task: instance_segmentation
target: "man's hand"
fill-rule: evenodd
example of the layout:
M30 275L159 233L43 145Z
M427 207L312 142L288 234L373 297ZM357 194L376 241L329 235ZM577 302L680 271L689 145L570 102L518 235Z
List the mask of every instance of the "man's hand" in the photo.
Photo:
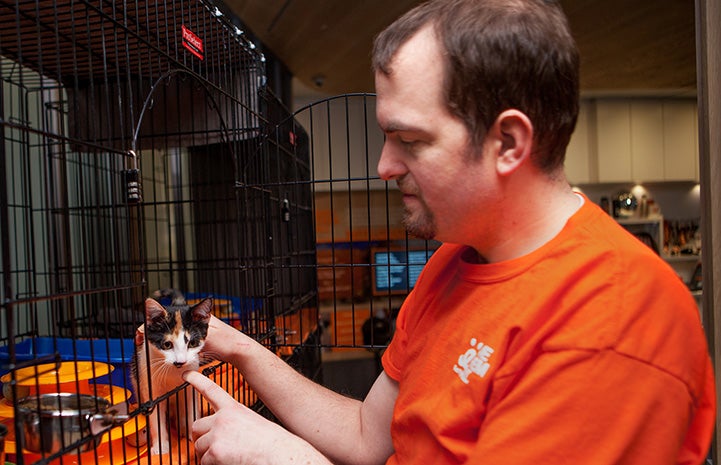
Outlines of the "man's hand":
M215 413L195 421L192 427L192 436L196 453L202 465L225 464L252 465L286 463L331 464L328 460L306 442L275 423L269 421L238 402L219 386L198 372L188 371L183 374L184 379L197 389L213 408Z

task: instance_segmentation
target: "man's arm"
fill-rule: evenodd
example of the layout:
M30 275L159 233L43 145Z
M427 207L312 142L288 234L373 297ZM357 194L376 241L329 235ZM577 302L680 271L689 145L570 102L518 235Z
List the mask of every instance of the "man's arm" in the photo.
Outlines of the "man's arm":
M398 391L397 383L383 373L379 376L364 401L355 400L331 391L304 377L266 348L242 333L212 317L205 350L220 359L230 362L239 369L245 380L288 430L301 437L334 462L348 464L373 464L384 463L393 450L390 434L390 426L393 408Z

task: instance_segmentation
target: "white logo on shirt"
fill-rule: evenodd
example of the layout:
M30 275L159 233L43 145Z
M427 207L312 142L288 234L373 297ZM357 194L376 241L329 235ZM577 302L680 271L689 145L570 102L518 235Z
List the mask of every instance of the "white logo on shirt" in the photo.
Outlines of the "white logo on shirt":
M456 372L463 383L468 384L470 375L475 374L482 378L486 375L490 367L489 358L494 353L494 349L487 345L472 338L470 341L470 348L458 357L458 362L452 369Z

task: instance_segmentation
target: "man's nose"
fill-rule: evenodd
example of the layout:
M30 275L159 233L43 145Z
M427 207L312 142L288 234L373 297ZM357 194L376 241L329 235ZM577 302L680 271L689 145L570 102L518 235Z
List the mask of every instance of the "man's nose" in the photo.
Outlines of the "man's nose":
M398 148L394 147L393 144L386 140L383 146L377 169L379 177L384 180L388 181L400 178L407 172L407 168L405 165L397 155Z

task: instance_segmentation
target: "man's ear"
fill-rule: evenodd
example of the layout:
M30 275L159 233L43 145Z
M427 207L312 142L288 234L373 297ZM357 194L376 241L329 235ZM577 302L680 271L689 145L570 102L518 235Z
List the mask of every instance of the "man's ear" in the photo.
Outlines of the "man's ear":
M512 173L519 167L529 159L532 152L533 142L533 126L529 118L521 111L514 109L510 109L502 112L497 118L494 124L494 131L500 139L500 149L496 161L496 166L497 172L501 175L507 175Z

